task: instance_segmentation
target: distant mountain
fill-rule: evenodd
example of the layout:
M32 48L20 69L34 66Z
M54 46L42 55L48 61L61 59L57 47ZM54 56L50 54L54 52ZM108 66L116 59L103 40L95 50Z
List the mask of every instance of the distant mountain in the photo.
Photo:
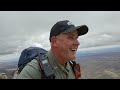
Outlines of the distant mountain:
M120 46L115 46L117 47L105 47L101 48L103 47L97 48L87 49L83 50L85 49L82 50L82 49L77 52L77 57L82 56L90 56L97 55L101 54L106 53L106 54L111 52L112 53L120 53Z
M109 48L100 48L87 50L79 51L77 54L77 62L79 62L81 66L81 69L83 73L82 72L83 78L101 79L120 79L120 47L111 47Z

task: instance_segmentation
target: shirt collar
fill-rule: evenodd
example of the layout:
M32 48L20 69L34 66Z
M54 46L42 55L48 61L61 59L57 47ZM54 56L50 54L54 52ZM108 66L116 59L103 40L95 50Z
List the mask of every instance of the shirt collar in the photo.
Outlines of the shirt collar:
M58 61L54 55L51 50L49 51L48 52L48 57L50 60L54 69L59 68L60 69L67 74L69 73L69 68L68 70L69 66L69 63L67 63L66 68L61 65Z

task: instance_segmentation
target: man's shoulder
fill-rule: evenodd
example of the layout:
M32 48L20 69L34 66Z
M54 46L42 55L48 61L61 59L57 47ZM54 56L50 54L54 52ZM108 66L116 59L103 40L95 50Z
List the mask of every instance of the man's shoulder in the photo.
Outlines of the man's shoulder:
M35 59L34 59L26 65L18 76L17 78L20 79L25 79L23 78L28 79L37 79L41 78L41 76L39 64L37 60Z
M38 61L36 59L32 59L34 60L30 60L32 61L27 64L38 64Z
M28 66L37 67L38 69L39 65L39 62L35 59L34 59L25 66Z

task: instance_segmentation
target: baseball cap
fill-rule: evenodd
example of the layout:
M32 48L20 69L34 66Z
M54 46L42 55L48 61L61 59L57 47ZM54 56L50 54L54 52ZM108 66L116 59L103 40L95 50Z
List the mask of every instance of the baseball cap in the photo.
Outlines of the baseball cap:
M88 27L85 25L76 26L73 24L68 20L64 20L62 21L58 21L51 29L50 35L49 39L51 43L51 38L54 36L56 36L64 32L65 33L72 32L76 30L77 30L78 34L78 36L80 36L86 34L88 31Z

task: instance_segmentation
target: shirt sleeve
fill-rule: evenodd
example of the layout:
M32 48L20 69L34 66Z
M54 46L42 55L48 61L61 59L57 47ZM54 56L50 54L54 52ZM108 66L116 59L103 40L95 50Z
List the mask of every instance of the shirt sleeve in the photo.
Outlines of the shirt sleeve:
M35 60L33 60L25 66L21 72L18 76L17 79L41 79L41 72L40 67L38 61L34 59Z

